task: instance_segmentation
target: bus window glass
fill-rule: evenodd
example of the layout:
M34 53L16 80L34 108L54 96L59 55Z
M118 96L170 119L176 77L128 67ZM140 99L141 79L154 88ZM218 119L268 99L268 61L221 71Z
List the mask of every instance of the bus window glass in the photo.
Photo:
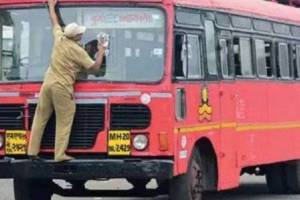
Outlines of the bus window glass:
M266 63L267 75L268 77L272 77L274 74L272 66L272 42L268 41L266 41L264 42L265 46L265 55Z
M203 78L204 75L202 63L200 59L201 58L200 53L201 53L200 48L201 45L200 44L199 37L196 35L188 35L188 46L187 44L188 50L188 78Z
M293 36L300 37L300 27L294 26L291 27L292 34Z
M230 41L225 39L221 39L219 42L220 48L220 63L223 77L226 78L232 78L233 76L233 71L231 67L230 66L230 52L229 54L230 46Z
M267 77L266 59L265 52L265 44L263 40L255 40L255 46L256 58L256 62L257 70L259 77Z
M241 37L242 38L234 38L234 60L235 72L236 76L247 77L252 77L253 75L252 62L251 43L250 39Z
M283 79L289 79L291 75L290 74L289 56L288 45L285 43L279 43L278 46L278 60L277 65L278 77L282 78Z
M97 50L97 44L96 37L99 32L105 32L109 34L111 38L109 56L106 57L105 64L100 71L96 72L86 71L80 75L80 79L85 80L117 81L126 82L153 82L158 81L162 78L164 69L165 41L165 18L164 14L160 9L140 7L77 7L61 7L60 12L62 16L62 20L66 24L73 22L86 26L87 30L83 37L82 44L92 58L95 58ZM2 29L2 35L0 45L2 42L1 63L1 81L9 81L13 80L28 81L42 81L49 64L49 59L52 48L52 42L51 26L47 9L37 8L30 8L26 9L18 9L2 10L0 14L0 25ZM6 49L7 46L13 47L13 49Z
M240 43L240 47L241 61L242 71L241 69L242 75L243 76L248 77L253 75L252 65L252 61L251 44L250 39L246 38L241 38Z
M274 23L274 29L275 33L281 34L284 35L290 35L290 26L285 24Z
M294 78L299 79L299 70L297 58L297 47L296 45L292 45L290 46L291 60L291 71L292 69L291 73Z
M9 72L15 67L13 67L10 68L6 66L14 66L13 61L14 61L13 57L14 57L13 47L14 43L13 38L14 30L12 26L7 26L3 25L1 28L2 32L1 30L1 57L0 55L1 61L1 72L0 76L2 80L2 77L7 77L14 78L10 75L13 75Z
M217 13L216 16L216 21L218 25L225 27L230 27L231 23L230 21L230 17L228 15L221 13Z
M204 76L203 63L201 59L201 41L199 36L197 35L192 35L176 34L175 39L175 49L174 56L175 62L174 60L175 65L174 68L174 76L177 78L190 79L194 79L203 78Z
M295 62L296 70L297 72L295 77L298 78L300 78L300 47L298 44L296 47L296 64Z
M263 20L253 20L254 25L254 29L259 31L268 32L273 32L272 27L272 26L271 22L270 22Z
M177 34L175 37L175 43L174 62L174 76L177 78L182 78L186 77L187 67L187 58L186 60L187 55L186 40L186 36L182 34Z
M198 26L203 26L202 20L201 19L201 15L199 13L195 13L195 10L191 10L187 11L177 11L176 16L176 21L181 24L193 25Z
M215 29L213 21L206 20L205 23L205 29L206 45L206 49L207 63L208 73L211 75L217 75L217 71L216 56L216 50L215 33Z
M272 67L271 64L271 42L266 41L258 39L255 40L255 44L256 62L257 70L259 77L272 77L273 73Z
M236 16L232 16L232 25L237 28L246 29L251 29L252 27L251 19L246 17Z

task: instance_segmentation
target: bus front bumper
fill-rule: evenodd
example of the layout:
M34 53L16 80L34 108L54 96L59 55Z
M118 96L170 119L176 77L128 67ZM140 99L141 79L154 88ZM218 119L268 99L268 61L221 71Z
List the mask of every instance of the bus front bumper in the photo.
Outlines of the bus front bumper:
M14 177L27 178L47 178L56 179L79 180L87 180L103 178L133 178L137 179L152 178L158 178L162 180L172 178L173 174L173 161L169 159L104 159L102 160L74 160L67 162L57 163L53 161L46 160L42 162L26 160L15 160L10 163L11 169Z
M10 165L10 161L9 159L1 158L0 163L0 179L12 178L12 173Z

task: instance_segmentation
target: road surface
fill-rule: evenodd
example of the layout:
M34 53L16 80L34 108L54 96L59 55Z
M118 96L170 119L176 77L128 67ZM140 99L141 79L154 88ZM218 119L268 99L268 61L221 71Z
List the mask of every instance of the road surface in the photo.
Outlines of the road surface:
M205 200L300 200L300 195L272 195L268 194L267 189L265 183L264 177L243 176L241 180L241 188L229 191L217 193L207 194ZM0 200L14 200L13 193L12 184L12 180L0 180ZM52 200L121 200L120 198L102 198L98 197L94 198L67 198L54 195ZM121 188L126 188L131 186L125 181L119 180L115 180L117 181L112 181L105 184L107 186ZM96 189L97 187L101 187L101 184L94 182L89 182L87 185L88 188ZM134 198L136 200L167 200L167 198ZM63 186L66 183L60 182ZM129 200L129 198L126 199L124 198L123 200ZM134 199L130 198L132 200Z

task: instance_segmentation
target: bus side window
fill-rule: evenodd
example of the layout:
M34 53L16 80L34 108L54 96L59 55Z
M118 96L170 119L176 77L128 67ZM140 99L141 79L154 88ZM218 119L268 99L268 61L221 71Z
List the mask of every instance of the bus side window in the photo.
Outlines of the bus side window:
M193 79L198 79L204 77L203 63L201 59L202 57L200 56L201 52L201 48L200 37L197 35L188 34L190 35L176 35L175 42L175 64L174 75L176 78Z
M240 38L234 38L233 42L234 58L235 75L237 76L244 77L252 77L253 75L252 60L251 43L250 38L246 38L242 37Z
M220 52L219 53L220 59L220 63L223 77L226 78L232 78L233 76L233 69L231 68L230 55L230 47L231 45L230 40L222 39L221 39L219 41L219 48Z
M292 56L294 71L293 69L294 75L294 76L297 80L298 79L300 78L300 45L295 45L297 46L292 46Z
M273 75L272 65L271 58L272 44L271 42L258 39L255 40L256 63L258 75L260 77L272 77Z
M204 77L204 73L203 66L201 59L202 58L200 49L202 45L201 46L201 41L199 36L197 35L188 35L187 38L188 46L187 44L188 52L188 74L188 78L193 79L203 78Z
M216 59L216 41L214 22L209 20L206 20L205 23L205 29L206 47L206 52L207 62L208 74L211 75L218 75Z
M14 66L14 47L14 42L13 38L14 34L14 27L12 26L3 25L2 27L1 25L1 39L0 37L1 43L1 80L7 80L17 78L16 74L17 74L16 68L12 67Z
M289 54L288 45L285 43L278 43L277 48L278 52L276 68L277 72L277 77L279 78L286 79L290 79L291 77L290 71Z
M186 36L182 34L179 34L175 35L175 40L174 65L174 76L178 78L184 78L186 75L187 67L187 63L186 56L187 58Z

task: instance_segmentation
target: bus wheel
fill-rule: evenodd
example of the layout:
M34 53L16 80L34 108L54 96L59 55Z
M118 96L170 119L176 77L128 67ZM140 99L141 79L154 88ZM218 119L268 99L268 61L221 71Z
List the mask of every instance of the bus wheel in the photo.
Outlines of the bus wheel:
M169 190L170 200L201 200L202 198L203 186L203 174L201 162L201 158L198 150L195 149L192 154L189 166L188 171L186 174L175 177L170 181L170 186Z
M266 172L266 179L268 188L270 193L277 194L285 194L287 190L286 183L285 169L284 164L276 164L269 167Z
M37 179L29 179L15 178L14 181L14 190L15 200L51 200L52 194L53 194L52 189L52 182L51 180Z
M288 190L287 192L291 194L299 194L300 192L300 161L292 161L285 164L286 179L286 182Z

